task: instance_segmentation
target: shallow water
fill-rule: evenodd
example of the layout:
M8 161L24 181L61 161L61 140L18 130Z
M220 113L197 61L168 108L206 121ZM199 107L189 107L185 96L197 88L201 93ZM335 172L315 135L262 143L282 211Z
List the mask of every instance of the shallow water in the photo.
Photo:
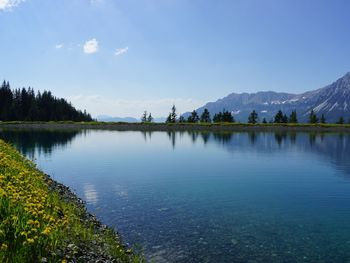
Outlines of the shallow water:
M141 246L147 257L155 262L350 262L350 134L278 133L252 133L138 132L134 131L126 132L95 130L58 131L0 130L0 137L12 143L25 154L36 162L40 168L57 180L71 187L87 202L89 210L94 213L105 223L116 228L128 244Z

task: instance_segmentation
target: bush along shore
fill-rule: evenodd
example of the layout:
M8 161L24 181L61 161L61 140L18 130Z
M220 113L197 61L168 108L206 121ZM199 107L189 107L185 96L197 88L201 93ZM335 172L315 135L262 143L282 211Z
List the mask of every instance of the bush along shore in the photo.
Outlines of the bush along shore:
M113 230L102 224L92 215L87 212L83 201L70 191L69 188L52 180L49 176L38 170L34 164L23 156L11 146L0 139L0 262L78 262L144 262L143 258L124 246L120 238Z

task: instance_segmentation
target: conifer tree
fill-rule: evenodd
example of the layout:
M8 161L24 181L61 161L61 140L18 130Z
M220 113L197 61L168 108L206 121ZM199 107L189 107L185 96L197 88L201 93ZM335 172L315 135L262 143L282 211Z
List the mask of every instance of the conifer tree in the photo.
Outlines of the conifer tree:
M319 120L318 119L316 114L315 114L313 109L312 109L309 116L309 123L313 124L318 123Z
M231 123L236 121L235 120L231 112L230 112L226 110L224 110L222 114L222 122L227 122Z
M325 124L326 122L326 120L324 114L322 114L320 119L320 123Z
M275 116L274 119L274 123L283 123L284 119L284 116L282 111L280 109Z
M248 123L255 124L257 123L258 119L258 115L254 109L250 114L248 118Z
M344 118L341 116L338 121L337 124L344 124Z
M144 111L144 112L141 118L141 122L144 122L142 123L147 122L147 111Z
M222 112L218 112L220 113L216 113L213 118L213 122L218 123L218 122L222 122Z
M292 111L289 117L289 123L298 123L296 110Z
M191 115L189 116L187 121L190 123L197 123L199 121L199 117L196 111L197 110L193 110L191 113Z
M151 123L152 121L153 123L153 119L155 118L153 118L151 113L150 112L147 118L147 122Z
M177 117L176 108L174 104L171 109L171 111L168 116L166 122L169 123L176 123Z
M206 123L212 122L211 121L211 119L210 114L208 110L209 109L204 109L204 110L201 116L200 121Z

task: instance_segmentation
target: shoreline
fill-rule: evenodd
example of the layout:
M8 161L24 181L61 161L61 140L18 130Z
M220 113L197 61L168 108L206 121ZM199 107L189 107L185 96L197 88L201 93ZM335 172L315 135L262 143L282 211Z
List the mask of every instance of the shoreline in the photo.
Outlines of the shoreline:
M0 128L9 128L48 129L97 129L106 130L129 131L193 131L220 132L220 131L231 132L289 132L350 132L350 124L345 124L341 125L337 124L257 124L235 123L211 123L207 124L177 123L173 124L159 123L124 123L120 122L116 123L104 122L0 122Z
M7 262L104 262L108 263L117 262L145 262L143 258L126 246L118 232L112 228L104 224L88 211L85 202L80 198L68 187L56 181L36 167L34 163L17 151L12 145L0 140L0 205L2 219L0 223L0 262Z

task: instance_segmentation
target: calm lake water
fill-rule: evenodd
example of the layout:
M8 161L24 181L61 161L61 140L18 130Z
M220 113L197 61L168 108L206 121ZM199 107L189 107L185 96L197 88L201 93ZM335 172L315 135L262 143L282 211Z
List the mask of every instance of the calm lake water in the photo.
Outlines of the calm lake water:
M16 145L18 149L36 162L40 168L57 180L71 187L87 204L89 210L97 215L104 223L115 227L130 246L141 246L147 258L160 262L350 262L350 134L278 133L252 133L142 132L132 131L126 132L95 130L62 131L0 130L0 137Z

